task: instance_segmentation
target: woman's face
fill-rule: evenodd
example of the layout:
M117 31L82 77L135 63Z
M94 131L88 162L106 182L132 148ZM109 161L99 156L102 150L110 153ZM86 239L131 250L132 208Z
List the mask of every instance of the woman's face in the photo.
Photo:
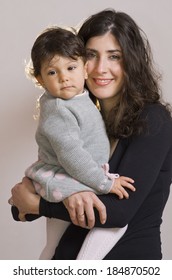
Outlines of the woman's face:
M122 59L122 52L121 48L119 44L115 38L111 33L107 33L104 35L90 38L86 44L87 56L88 63L87 68L88 78L86 82L89 89L99 100L103 100L107 99L111 102L115 101L117 97L120 92L124 82L124 73Z

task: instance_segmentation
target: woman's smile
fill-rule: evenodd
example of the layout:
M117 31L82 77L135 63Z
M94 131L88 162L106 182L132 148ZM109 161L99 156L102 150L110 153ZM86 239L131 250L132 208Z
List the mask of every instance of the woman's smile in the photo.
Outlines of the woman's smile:
M107 79L93 78L94 81L96 85L101 86L106 86L110 84L113 79Z

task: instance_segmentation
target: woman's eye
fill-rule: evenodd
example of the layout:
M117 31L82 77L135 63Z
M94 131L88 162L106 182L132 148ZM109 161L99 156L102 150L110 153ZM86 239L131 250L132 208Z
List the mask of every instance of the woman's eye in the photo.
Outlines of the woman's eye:
M96 54L92 52L87 52L86 55L86 57L88 60L96 57Z
M121 56L119 55L112 55L108 57L112 60L114 60L119 61L121 58Z
M56 73L56 71L54 70L52 70L48 72L48 75L55 75Z

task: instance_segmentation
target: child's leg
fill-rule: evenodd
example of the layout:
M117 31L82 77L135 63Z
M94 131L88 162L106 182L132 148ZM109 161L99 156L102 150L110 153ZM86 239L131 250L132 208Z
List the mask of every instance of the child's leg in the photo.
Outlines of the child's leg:
M119 240L123 235L127 229L127 226L126 226L122 228L94 228L90 230L85 239L83 244L77 257L77 260L102 260L107 254L114 246Z
M55 252L55 250L63 234L69 225L70 223L68 222L53 218L47 218L46 221L47 238L47 242L45 247L42 252L39 258L41 260L51 260Z

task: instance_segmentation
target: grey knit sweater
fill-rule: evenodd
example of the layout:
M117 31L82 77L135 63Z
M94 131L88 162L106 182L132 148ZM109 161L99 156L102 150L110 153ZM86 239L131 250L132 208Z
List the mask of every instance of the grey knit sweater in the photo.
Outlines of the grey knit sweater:
M40 99L40 115L39 122L36 134L36 138L39 149L38 156L39 160L30 166L25 173L28 177L32 179L37 192L45 199L52 202L58 202L74 193L82 191L93 191L97 193L108 193L112 185L112 180L106 175L102 166L108 162L110 149L109 142L107 137L103 120L98 110L90 99L86 90L81 94L69 100L64 100L52 97L48 92L45 92Z

